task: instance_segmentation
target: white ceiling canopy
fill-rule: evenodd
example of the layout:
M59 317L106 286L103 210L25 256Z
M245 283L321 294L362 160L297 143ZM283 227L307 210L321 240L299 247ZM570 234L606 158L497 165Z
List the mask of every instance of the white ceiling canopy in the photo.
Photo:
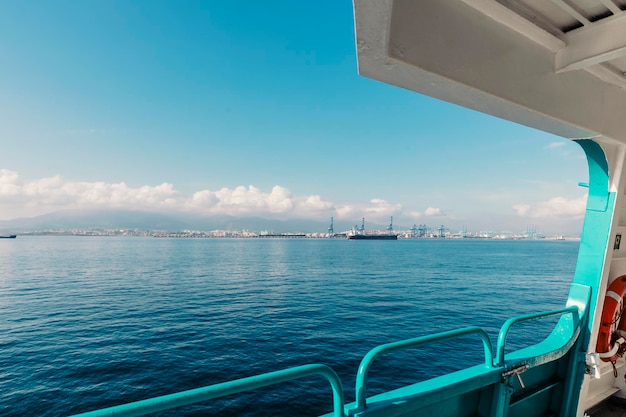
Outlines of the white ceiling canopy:
M601 136L626 142L626 0L419 0L355 0L355 14L360 73L370 77L570 138Z

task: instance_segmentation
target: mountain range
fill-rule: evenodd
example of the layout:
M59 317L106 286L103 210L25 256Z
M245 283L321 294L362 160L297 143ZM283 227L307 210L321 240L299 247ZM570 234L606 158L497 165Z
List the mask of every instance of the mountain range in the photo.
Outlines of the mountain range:
M115 210L99 210L93 211L70 210L51 213L34 217L5 220L0 220L0 233L14 233L66 229L128 229L173 231L190 230L248 230L256 232L267 231L278 233L291 232L326 233L330 224L330 217L327 222L304 219L295 219L285 220L254 217L212 216L203 216L188 214L166 214L146 212ZM333 229L337 232L350 229L354 224L335 222ZM384 225L366 224L367 229L385 229Z

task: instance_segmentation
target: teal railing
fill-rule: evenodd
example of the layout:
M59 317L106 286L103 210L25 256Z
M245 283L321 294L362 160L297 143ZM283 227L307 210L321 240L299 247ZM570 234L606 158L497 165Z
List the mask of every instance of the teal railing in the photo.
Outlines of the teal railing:
M365 410L366 406L366 394L367 378L370 367L376 358L382 355L398 351L452 339L476 334L482 339L485 357L485 365L489 368L493 367L492 348L489 337L485 331L479 327L469 327L416 338L381 345L371 350L362 360L358 370L356 382L356 393L357 411Z
M564 308L520 316L506 320L499 333L495 361L489 336L483 329L474 326L391 343L379 346L369 351L360 364L356 380L356 409L351 410L351 415L366 411L367 405L366 391L368 372L373 362L382 355L452 339L475 335L479 336L483 343L484 357L484 366L472 374L474 379L484 374L506 370L505 357L506 339L512 327L519 323L554 316L571 315L571 320L562 317L552 334L542 342L515 352L509 360L515 359L528 349L532 354L528 362L524 362L526 369L561 358L567 352L579 337L581 324L579 306L570 306ZM333 417L344 417L344 394L341 382L337 374L330 367L319 364L311 364L268 373L158 397L80 414L72 417L97 417L112 416L125 417L138 416L171 409L305 377L316 375L324 376L330 383L333 391ZM479 389L476 385L486 383L476 379L468 389Z
M333 392L334 417L344 417L344 395L341 382L337 374L330 367L320 364L311 364L263 374L226 382L206 387L194 389L135 402L80 414L72 417L102 417L107 416L128 417L139 416L175 408L225 396L314 375L324 376L331 384Z
M556 350L557 356L554 356L553 359L558 359L559 353L565 354L574 342L580 330L579 321L579 310L577 306L570 306L564 308L535 313L514 317L507 320L502 326L498 336L497 349L497 353L495 363L498 366L505 366L505 358L506 338L512 326L519 323L567 314L572 314L572 323L569 327L572 333L571 335L564 335L553 342L552 348L547 349L551 352ZM545 341L552 341L550 337Z

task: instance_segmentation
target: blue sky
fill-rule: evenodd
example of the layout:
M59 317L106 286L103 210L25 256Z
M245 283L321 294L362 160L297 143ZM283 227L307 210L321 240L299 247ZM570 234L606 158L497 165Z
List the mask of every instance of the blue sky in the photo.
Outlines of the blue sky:
M586 163L576 143L358 76L357 71L351 1L290 2L168 1L0 1L0 220L72 208L122 208L168 212L246 215L283 218L310 218L355 224L362 218L384 224L392 214L397 225L424 224L457 228L523 231L529 223L548 233L578 233L587 192L576 184L587 179Z

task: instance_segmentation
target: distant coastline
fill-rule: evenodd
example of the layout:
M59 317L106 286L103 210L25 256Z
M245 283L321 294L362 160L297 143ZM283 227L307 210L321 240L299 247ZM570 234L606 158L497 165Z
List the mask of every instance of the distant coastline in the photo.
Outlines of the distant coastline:
M53 229L26 231L20 232L19 236L115 236L138 237L173 238L193 238L197 239L210 238L291 239L346 239L347 232L330 234L326 233L285 232L279 233L265 231L257 232L245 230L213 230L209 231L195 230L186 230L176 231L129 229L114 228L110 229L102 228L69 228L65 229ZM579 237L575 236L555 235L546 236L537 234L528 235L505 232L446 232L441 236L435 233L419 236L413 236L411 230L397 230L398 239L425 240L460 239L479 240L544 240L567 241L578 241Z

